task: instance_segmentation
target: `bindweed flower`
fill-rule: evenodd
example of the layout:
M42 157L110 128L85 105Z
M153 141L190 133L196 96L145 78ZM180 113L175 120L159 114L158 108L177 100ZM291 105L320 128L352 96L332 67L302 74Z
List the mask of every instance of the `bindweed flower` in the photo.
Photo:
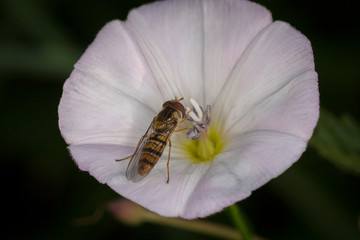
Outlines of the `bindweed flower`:
M237 0L167 0L142 6L131 11L126 21L112 21L103 28L78 62L65 84L59 108L59 123L62 135L68 144L72 156L81 170L87 171L101 183L105 183L121 195L161 215L171 217L178 216L189 219L208 216L250 195L255 190L290 167L302 154L317 122L319 111L319 95L311 45L307 38L288 24L280 21L273 22L269 11L255 3ZM126 179L127 161L114 161L133 154L139 141L165 101L176 98L183 98L182 104L190 110L189 118L184 124L187 130L175 133L171 136L170 182L166 184L168 148L148 176L141 181L135 183Z

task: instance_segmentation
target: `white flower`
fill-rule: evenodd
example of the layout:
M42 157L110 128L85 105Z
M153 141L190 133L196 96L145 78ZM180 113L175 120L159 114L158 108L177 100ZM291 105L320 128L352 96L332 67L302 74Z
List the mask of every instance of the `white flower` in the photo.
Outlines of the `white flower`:
M78 62L65 84L59 108L59 126L73 157L81 170L87 171L99 181L106 184L123 196L163 216L189 218L204 217L247 197L255 190L290 167L300 156L305 149L318 118L319 101L317 79L310 42L299 32L286 23L279 21L273 22L270 13L260 5L248 1L228 0L168 0L145 5L131 11L126 21L112 21L103 28ZM206 133L194 140L187 138L187 131L173 134L170 164L170 181L167 185L167 147L161 158L147 177L141 181L135 183L126 179L125 174L128 161L114 161L133 154L139 140L146 131L164 102L176 98L185 98L181 103L191 108L190 99L194 98L205 111L207 105L211 106L211 121Z

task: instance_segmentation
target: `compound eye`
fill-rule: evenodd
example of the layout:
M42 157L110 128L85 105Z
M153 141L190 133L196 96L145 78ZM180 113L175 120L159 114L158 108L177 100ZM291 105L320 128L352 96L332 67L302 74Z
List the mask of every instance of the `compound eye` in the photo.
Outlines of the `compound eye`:
M167 102L163 103L163 107L167 107L167 106L171 105L172 101L165 101Z
M183 105L181 103L177 102L173 102L172 104L171 102L171 107L182 113L182 117L185 117L185 109Z

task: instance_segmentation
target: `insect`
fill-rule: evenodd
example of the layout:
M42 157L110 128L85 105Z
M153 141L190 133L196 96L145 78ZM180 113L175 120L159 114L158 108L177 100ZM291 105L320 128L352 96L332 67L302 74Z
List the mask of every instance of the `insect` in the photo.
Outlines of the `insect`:
M131 158L126 171L126 175L127 179L137 183L148 175L161 156L168 142L169 142L169 149L167 165L167 184L169 181L169 164L171 148L171 140L170 138L173 133L189 129L184 127L183 129L175 130L179 124L187 120L188 116L186 118L185 107L180 102L183 98L178 99L176 97L175 100L169 100L162 104L162 109L154 118L148 129L139 141L134 154L122 159L116 160L117 162Z

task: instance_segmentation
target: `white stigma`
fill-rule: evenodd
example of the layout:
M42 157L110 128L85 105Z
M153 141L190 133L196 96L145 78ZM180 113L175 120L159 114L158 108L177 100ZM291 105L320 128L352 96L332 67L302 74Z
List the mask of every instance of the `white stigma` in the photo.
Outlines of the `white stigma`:
M189 115L195 122L200 122L202 120L203 116L203 114L202 109L201 109L199 104L192 98L191 97L190 102L193 106L193 111L190 112Z
M192 108L187 107L187 111L189 116L188 120L194 122L192 127L188 132L187 134L188 138L193 139L191 140L196 139L200 137L202 131L207 131L207 126L209 125L210 121L211 108L210 105L207 105L205 111L203 109L192 97L190 101Z

